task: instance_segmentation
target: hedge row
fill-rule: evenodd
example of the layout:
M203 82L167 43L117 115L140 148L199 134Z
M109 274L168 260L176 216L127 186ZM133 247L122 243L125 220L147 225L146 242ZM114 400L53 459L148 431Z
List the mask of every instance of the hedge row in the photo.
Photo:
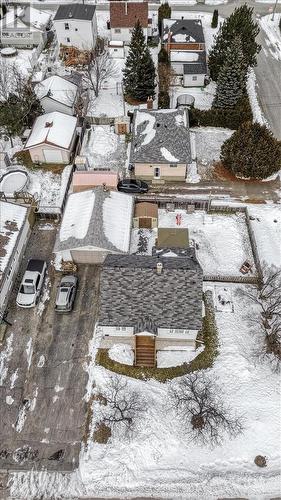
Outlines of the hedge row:
M228 128L234 130L238 129L241 124L247 121L253 121L253 117L251 108L249 100L247 96L245 96L240 100L239 100L235 108L229 109L218 109L200 110L196 108L190 108L189 113L190 127L203 126L208 126Z

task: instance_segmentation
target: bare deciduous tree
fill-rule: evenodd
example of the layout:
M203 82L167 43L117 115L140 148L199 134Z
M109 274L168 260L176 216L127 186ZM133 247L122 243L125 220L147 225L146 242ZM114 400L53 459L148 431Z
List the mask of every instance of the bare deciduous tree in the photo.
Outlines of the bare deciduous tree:
M170 64L160 63L158 65L158 71L159 89L160 91L169 92L171 86L175 85L176 76L175 72L171 66Z
M112 429L120 423L126 433L133 431L137 422L143 415L147 408L146 400L136 391L130 389L126 380L117 375L112 375L105 386L102 391L102 395L105 399L106 403L100 406L101 416L101 420Z
M190 436L192 440L204 444L208 443L214 446L221 443L224 433L228 433L231 437L235 437L244 430L240 419L232 415L231 411L225 406L221 398L220 390L216 383L206 376L201 373L190 373L177 382L170 385L169 394L172 405L184 426L186 431Z
M86 84L94 93L95 97L98 97L101 88L104 81L110 78L114 78L117 74L117 68L115 63L110 57L108 49L105 45L104 39L98 38L96 46L93 50L89 51L86 55L86 62L83 68L83 79Z

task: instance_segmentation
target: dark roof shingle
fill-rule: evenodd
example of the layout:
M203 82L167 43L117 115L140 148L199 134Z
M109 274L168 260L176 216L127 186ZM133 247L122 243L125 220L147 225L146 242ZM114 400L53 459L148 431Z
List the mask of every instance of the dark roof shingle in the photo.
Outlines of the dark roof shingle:
M96 6L94 5L78 3L72 4L64 4L60 5L53 20L65 20L69 19L86 20L91 20L94 16L96 10Z
M165 19L163 21L163 33L162 37L164 43L168 41L168 33L171 32L171 37L170 41L174 43L203 43L205 42L202 24L201 20L197 19L183 19L179 20Z

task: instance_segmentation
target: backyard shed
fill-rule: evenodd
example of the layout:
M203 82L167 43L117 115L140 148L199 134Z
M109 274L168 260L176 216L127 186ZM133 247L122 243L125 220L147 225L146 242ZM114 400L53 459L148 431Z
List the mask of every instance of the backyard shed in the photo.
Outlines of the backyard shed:
M157 248L188 248L189 244L189 237L187 228L158 228L158 234L156 244Z
M93 188L99 186L107 188L116 189L118 181L118 176L117 172L113 172L109 171L110 172L98 171L76 171L73 175L73 191L74 193L88 190Z
M144 228L153 229L157 227L158 223L158 205L154 203L146 202L142 202L135 205L135 209L133 221L133 228Z

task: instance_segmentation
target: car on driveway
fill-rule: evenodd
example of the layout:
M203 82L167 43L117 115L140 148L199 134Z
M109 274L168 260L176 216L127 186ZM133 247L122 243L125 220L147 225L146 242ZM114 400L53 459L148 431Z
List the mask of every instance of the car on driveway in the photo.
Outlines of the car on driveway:
M35 306L37 302L41 292L43 284L45 273L47 268L47 264L45 261L37 259L30 259L28 262L27 267L25 272L17 295L16 302L18 306L26 308L30 308Z
M147 184L143 181L136 179L132 179L127 178L120 180L117 185L117 187L118 191L122 191L122 192L134 194L135 193L145 193L147 192L149 188Z
M77 290L78 278L73 275L66 275L62 277L62 278L58 287L56 298L55 308L56 312L60 313L69 312L73 309L74 302Z

